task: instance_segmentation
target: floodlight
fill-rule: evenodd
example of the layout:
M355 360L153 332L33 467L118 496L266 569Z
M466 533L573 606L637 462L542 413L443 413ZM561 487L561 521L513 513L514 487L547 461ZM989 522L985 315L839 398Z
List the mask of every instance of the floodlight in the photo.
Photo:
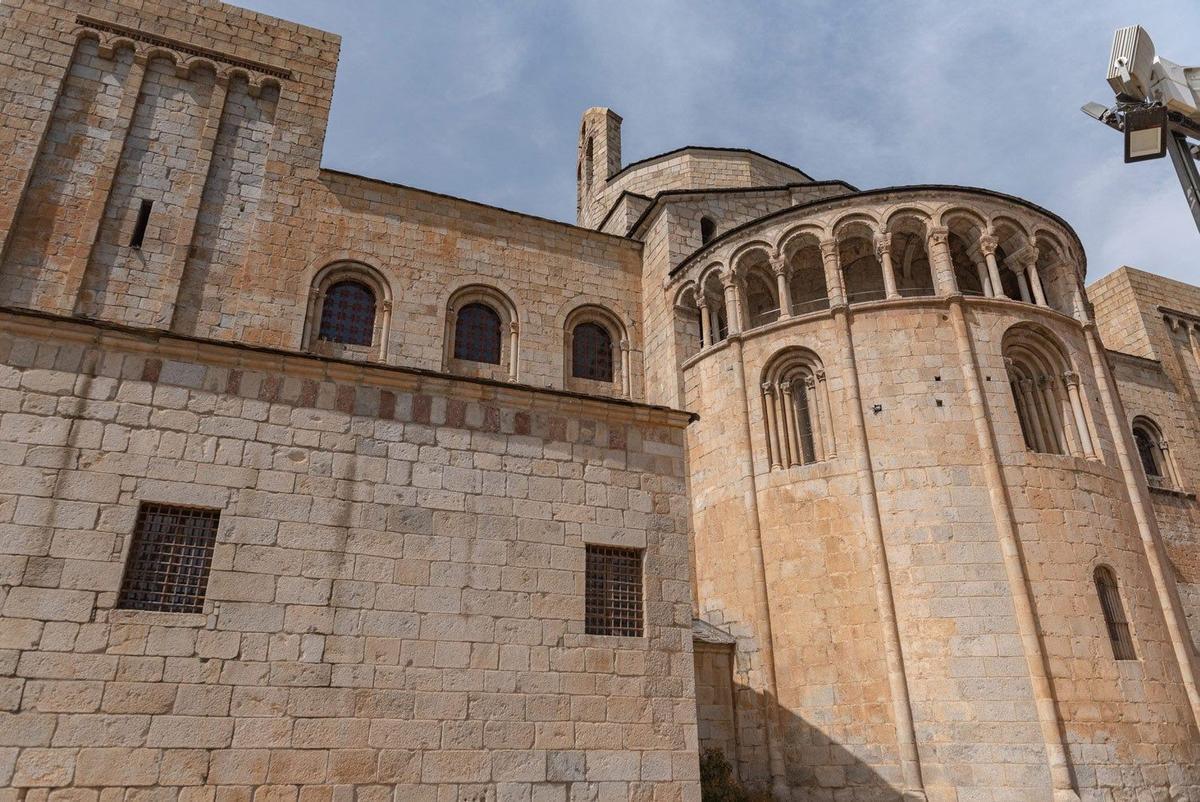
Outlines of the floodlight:
M1154 106L1129 112L1125 115L1124 126L1125 140L1124 159L1126 163L1137 162L1165 157L1167 146L1167 112L1163 106Z

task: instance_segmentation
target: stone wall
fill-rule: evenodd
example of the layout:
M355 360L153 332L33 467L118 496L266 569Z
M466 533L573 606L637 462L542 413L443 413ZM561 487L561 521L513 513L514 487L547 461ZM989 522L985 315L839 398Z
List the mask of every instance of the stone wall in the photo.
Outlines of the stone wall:
M1139 416L1153 421L1168 444L1176 478L1148 490L1192 631L1193 643L1200 643L1200 506L1196 494L1200 484L1200 288L1125 267L1106 276L1088 289L1095 307L1097 324L1107 346L1115 351L1109 355L1129 425ZM1174 310L1179 315L1164 315L1163 309Z
M513 313L518 359L512 373L519 382L564 388L564 320L578 306L600 306L620 323L613 346L628 343L630 386L589 387L596 394L641 398L640 246L637 242L450 197L320 169L321 147L337 53L337 37L228 7L167 3L148 11L138 3L22 2L5 34L19 50L21 35L52 35L33 56L48 79L32 88L24 67L0 65L0 96L14 98L36 91L37 105L5 121L18 144L0 166L5 195L0 208L19 210L13 220L0 220L0 297L8 304L62 314L73 313L215 339L300 350L313 347L314 283L322 268L348 261L387 289L376 313L390 322L370 356L390 364L462 372L448 354L448 304L455 291L477 284L505 298ZM132 243L139 210L151 203L143 244ZM134 41L119 26L137 29Z
M763 620L754 613L758 582L746 544L760 526L779 708L777 726L783 735L787 777L793 786L870 794L899 785L896 720L877 591L894 599L904 671L926 793L934 800L979 791L1023 799L1048 799L1050 780L1037 708L1045 699L1029 679L1037 656L1024 643L1016 607L1024 583L1012 583L975 434L976 414L964 384L961 355L944 305L913 300L851 311L855 366L848 366L840 352L837 317L824 312L742 335L742 342L719 343L685 366L685 405L701 414L689 437L700 615L738 637L738 709L749 709L763 678L752 670L763 651ZM1083 382L1088 414L1100 434L1101 459L1028 453L1020 434L1000 348L1002 333L1028 317L1014 303L969 307L970 331L979 362L987 416L994 429L1040 642L1054 679L1051 693L1080 792L1088 799L1129 795L1147 787L1195 794L1200 778L1190 769L1200 756L1194 721L1139 537L1102 407L1087 345L1076 324L1051 312L1036 319L1061 338ZM791 469L771 469L758 384L769 359L790 346L803 346L821 357L827 377L837 456ZM1120 577L1140 660L1114 661L1091 576L1096 563L1109 564ZM857 374L886 558L886 575L864 529L862 464L846 387L851 369ZM730 464L750 453L754 480L730 481ZM743 734L740 750L759 766L748 778L762 780L766 760ZM745 400L734 377L743 370L751 395ZM1137 757L1140 743L1157 743L1158 753Z
M77 788L71 799L94 799L107 788L156 788L156 798L325 799L348 792L358 799L446 800L697 799L683 432L686 416L660 409L390 368L377 368L17 313L0 315L0 575L0 699L0 781L13 799L45 799L49 789ZM203 614L155 613L114 608L139 503L145 501L219 509L220 525ZM645 638L619 638L584 634L584 546L587 542L644 548Z

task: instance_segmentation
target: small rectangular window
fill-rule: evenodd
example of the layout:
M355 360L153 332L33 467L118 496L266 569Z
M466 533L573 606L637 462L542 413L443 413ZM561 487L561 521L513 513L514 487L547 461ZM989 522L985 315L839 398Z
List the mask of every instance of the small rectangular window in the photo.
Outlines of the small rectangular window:
M142 199L140 205L133 233L130 242L130 247L136 249L141 248L145 237L147 227L153 204L152 200Z
M591 545L586 545L586 611L585 630L587 634L639 637L643 635L643 595L642 554L641 550Z
M149 503L143 503L139 510L132 544L117 606L121 608L170 612L202 612L210 570L220 511Z

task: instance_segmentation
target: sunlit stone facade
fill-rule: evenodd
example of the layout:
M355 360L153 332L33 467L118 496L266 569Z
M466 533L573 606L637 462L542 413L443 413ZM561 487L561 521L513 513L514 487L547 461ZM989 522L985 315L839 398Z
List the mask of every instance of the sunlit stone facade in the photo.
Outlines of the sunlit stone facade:
M625 166L615 112L587 109L579 133L576 226L320 167L339 44L337 36L217 3L17 0L0 12L0 627L0 800L416 800L420 802L698 802L700 751L721 749L742 785L780 800L1049 800L1200 799L1196 634L1200 633L1200 289L1123 268L1084 291L1085 253L1068 223L1021 198L951 185L857 190L747 150L687 147Z

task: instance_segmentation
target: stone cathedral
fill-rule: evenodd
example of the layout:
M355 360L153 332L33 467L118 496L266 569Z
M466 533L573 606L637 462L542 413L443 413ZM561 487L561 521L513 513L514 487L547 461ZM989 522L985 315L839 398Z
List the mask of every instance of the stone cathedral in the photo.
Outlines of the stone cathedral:
M1085 289L1086 254L1068 222L1031 202L985 189L931 184L862 190L745 149L688 147L625 164L617 113L588 108L578 134L577 224L570 225L320 166L340 43L338 36L207 0L5 0L0 18L0 802L700 802L700 755L719 751L754 798L796 802L1023 802L1200 800L1200 288L1123 266Z

